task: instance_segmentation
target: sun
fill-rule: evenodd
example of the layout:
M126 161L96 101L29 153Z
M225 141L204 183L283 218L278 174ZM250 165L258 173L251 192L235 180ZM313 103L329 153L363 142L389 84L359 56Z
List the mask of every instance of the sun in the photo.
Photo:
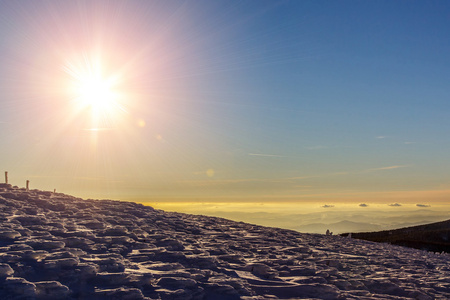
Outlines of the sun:
M117 96L114 92L114 87L110 80L105 79L98 75L89 74L85 77L81 78L77 84L76 93L76 98L80 103L83 106L91 108L94 111L101 112L110 110L115 104Z
M88 129L96 129L106 127L111 127L119 113L124 111L121 101L121 94L118 90L120 76L117 73L107 74L103 71L104 67L99 59L88 59L86 58L77 64L71 63L67 63L64 68L69 77L69 86L68 91L73 104L73 107L77 114L83 114L90 119L90 124Z

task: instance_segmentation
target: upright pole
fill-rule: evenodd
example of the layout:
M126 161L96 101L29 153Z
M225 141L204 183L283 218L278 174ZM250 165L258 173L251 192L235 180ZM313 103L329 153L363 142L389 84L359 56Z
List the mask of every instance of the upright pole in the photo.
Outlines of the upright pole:
M29 191L29 180L27 180L26 183L26 190Z
M5 183L8 184L8 173L9 172L5 171Z

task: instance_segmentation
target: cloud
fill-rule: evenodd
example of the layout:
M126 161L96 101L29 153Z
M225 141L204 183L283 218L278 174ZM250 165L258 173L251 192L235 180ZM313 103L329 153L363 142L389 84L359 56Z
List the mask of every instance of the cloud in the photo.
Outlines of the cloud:
M401 204L397 203L392 203L390 204L387 205L393 207L398 207L403 206Z
M416 204L417 207L431 207L431 205L425 204Z
M396 165L392 166L384 167L368 169L362 172L374 172L378 171L389 170L401 168L410 167L407 165Z
M255 153L248 153L248 155L253 156L271 157L287 157L285 156L273 154L269 154Z
M376 139L384 139L388 136L377 136Z
M323 208L330 208L334 207L334 205L330 205L326 204L321 206Z
M307 176L293 177L285 178L288 180L298 180L314 178L320 178L334 176L339 176L351 174L352 173L346 172L333 172L335 173L331 173L319 175L313 175Z
M293 177L285 178L288 180L300 180L304 179L317 178L323 177L324 176L314 175L310 175L312 176L307 176Z
M364 203L362 203L358 205L360 206L358 207L368 207L369 205Z

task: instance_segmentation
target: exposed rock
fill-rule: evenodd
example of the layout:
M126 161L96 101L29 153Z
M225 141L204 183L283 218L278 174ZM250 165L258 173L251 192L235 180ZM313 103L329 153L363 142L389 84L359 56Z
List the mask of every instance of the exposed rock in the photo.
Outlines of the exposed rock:
M70 293L69 288L66 286L57 281L44 281L40 282L35 282L36 290L36 295L41 298L50 299L63 299L67 297Z
M195 280L187 278L177 277L161 277L156 283L162 287L167 288L174 290L179 289L193 288L197 286L197 282Z
M260 263L254 263L249 265L245 268L247 269L256 276L267 277L275 272L268 266L264 264Z
M0 240L4 239L9 240L13 240L21 236L22 235L18 232L13 230L0 230Z
M95 299L116 300L139 300L144 299L144 295L143 295L141 290L136 288L130 288L120 287L122 288L110 289L97 289L95 292Z
M17 277L8 277L4 283L6 288L7 293L6 294L12 297L18 298L18 299L22 298L26 299L28 297L33 298L36 294L36 286L35 284L28 281L23 278Z
M11 268L9 264L0 263L0 278L5 278L10 276L14 274L14 270Z

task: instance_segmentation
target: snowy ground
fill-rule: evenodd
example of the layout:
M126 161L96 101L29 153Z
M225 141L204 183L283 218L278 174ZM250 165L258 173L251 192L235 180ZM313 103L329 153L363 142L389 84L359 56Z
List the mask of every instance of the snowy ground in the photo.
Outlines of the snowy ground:
M450 256L335 236L304 234L287 230L259 226L217 218L165 212L134 203L105 200L85 200L58 193L33 190L29 192L3 184L0 188L0 299L307 299L450 299Z

